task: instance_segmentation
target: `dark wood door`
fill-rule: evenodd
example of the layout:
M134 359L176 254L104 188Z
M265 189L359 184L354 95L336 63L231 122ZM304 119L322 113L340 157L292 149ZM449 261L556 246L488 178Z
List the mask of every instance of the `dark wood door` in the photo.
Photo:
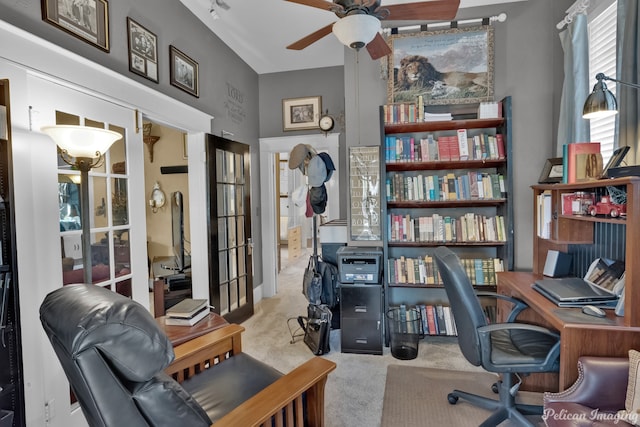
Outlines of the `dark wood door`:
M207 135L206 147L209 218L208 222L210 279L210 300L216 311L228 321L234 323L241 323L254 313L253 302L252 257L250 187L250 153L248 145L212 135Z

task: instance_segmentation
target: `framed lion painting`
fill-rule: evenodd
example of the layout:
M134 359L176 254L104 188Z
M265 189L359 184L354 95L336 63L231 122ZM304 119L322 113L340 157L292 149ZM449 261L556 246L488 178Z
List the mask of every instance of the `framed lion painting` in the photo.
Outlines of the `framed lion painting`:
M422 95L425 105L478 103L493 100L493 72L494 50L493 28L488 26L459 29L452 29L390 35L388 39L392 52L388 59L388 103L416 102L418 96Z

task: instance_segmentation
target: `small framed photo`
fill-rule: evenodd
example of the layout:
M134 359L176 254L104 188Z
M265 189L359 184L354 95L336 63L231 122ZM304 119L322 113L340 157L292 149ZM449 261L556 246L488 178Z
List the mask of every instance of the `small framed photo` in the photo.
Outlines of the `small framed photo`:
M542 184L547 183L561 183L563 179L563 160L561 156L557 158L553 158L547 159L544 166L538 181L538 183Z
M158 58L157 39L156 35L127 16L128 47L129 59L129 70L158 83Z
M321 110L321 96L314 96L312 97L283 99L282 103L283 109L283 130L286 131L298 130L319 129L319 121Z
M70 34L109 53L109 23L108 2L104 0L65 1L61 0L42 0L42 19L47 22L62 29Z
M196 97L199 97L199 74L198 63L172 45L170 45L170 84L177 87L190 94Z

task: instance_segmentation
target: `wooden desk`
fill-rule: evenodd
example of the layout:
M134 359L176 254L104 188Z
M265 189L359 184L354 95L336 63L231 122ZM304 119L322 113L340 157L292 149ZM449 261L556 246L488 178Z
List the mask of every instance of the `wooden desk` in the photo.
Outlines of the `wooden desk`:
M228 322L221 316L216 313L212 312L208 316L192 326L184 326L166 325L165 320L166 316L157 317L156 321L161 329L168 337L174 347L185 342L220 328L228 324Z
M502 294L518 298L526 302L530 308L522 312L518 319L530 323L538 324L559 332L561 336L560 369L559 374L534 374L525 379L526 390L541 391L553 391L564 390L574 383L578 376L577 365L578 358L583 355L604 356L617 356L628 357L628 349L640 349L640 327L624 326L624 318L616 316L613 310L607 310L607 317L603 319L583 314L580 308L561 308L530 287L534 281L543 277L539 274L520 272L504 272L498 274L497 292ZM498 319L505 319L508 314L508 307L501 300L498 304Z

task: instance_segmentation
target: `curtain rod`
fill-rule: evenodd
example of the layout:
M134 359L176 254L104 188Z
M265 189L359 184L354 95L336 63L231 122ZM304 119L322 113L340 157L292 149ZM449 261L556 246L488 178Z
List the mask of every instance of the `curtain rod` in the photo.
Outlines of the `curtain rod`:
M385 34L395 33L402 31L418 30L423 31L436 27L444 27L457 28L459 24L481 23L484 25L488 25L494 22L506 22L507 16L505 12L486 18L478 18L456 21L450 21L431 23L427 24L388 28L382 28Z
M565 16L563 20L556 25L557 29L560 30L566 25L570 24L573 20L576 15L586 12L589 6L590 0L578 0L566 10L567 15Z

